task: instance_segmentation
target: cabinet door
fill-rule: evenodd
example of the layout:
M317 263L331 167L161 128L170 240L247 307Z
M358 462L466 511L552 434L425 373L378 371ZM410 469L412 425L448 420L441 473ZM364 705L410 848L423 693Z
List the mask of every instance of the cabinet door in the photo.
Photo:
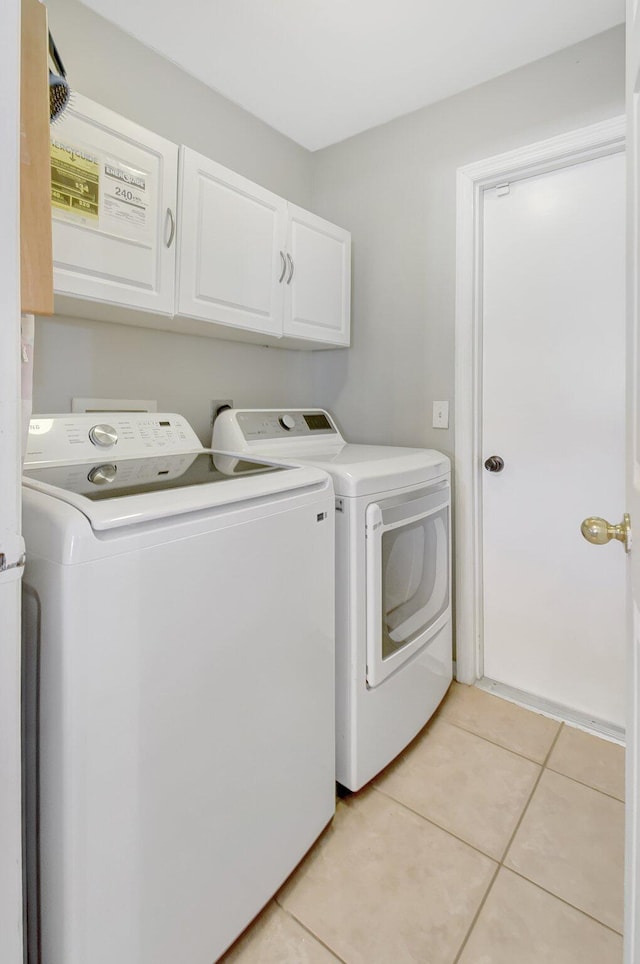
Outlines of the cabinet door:
M178 295L178 313L238 328L280 336L282 332L284 249L286 234L286 201L245 178L187 148L181 148Z
M51 129L51 159L54 271L54 285L56 293L163 314L173 314L175 279L175 222L178 149L176 145L74 92L72 104Z
M287 253L291 260L285 280L285 302L284 335L339 346L348 346L350 341L351 240L349 232L297 206L288 204L289 223Z

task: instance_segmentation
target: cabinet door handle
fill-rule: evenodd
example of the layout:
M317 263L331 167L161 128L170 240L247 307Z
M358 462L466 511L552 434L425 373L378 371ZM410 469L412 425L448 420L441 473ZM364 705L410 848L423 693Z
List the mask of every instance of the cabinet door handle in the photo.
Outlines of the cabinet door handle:
M290 266L290 272L286 282L287 286L291 283L294 273L295 268L293 260L290 254L287 253L287 258L289 262Z
M277 283L281 283L283 280L286 272L287 266L284 253L280 249L280 255L282 262L282 271L280 276Z
M166 217L170 224L170 231L168 240L165 243L167 248L170 248L175 236L175 221L173 213L171 208L167 208ZM165 229L165 235L166 233L166 227Z

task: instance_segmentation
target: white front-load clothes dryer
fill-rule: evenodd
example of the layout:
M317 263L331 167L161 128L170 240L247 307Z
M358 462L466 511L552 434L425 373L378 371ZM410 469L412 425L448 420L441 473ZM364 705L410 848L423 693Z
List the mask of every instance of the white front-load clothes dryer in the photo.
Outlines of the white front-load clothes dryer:
M332 476L336 495L336 768L338 782L351 790L358 790L394 759L431 717L449 687L452 678L450 484L450 459L435 450L346 443L330 414L321 409L257 410L230 409L217 416L213 431L214 447L257 457L281 458L321 468Z
M177 415L109 413L107 425L88 414L33 418L23 490L27 562L24 579L29 837L29 943L33 964L207 964L218 958L280 886L333 815L335 803L334 736L334 495L329 475L313 467L281 467L205 451L185 419Z

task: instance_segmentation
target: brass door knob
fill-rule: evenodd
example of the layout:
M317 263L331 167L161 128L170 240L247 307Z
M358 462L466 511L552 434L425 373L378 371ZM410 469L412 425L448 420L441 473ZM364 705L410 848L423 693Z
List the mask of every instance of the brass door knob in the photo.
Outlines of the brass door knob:
M623 542L625 546L625 551L629 553L631 546L631 527L629 514L625 514L622 523L616 525L612 525L600 517L590 517L584 520L581 525L581 533L588 542L595 545L603 545L612 540Z

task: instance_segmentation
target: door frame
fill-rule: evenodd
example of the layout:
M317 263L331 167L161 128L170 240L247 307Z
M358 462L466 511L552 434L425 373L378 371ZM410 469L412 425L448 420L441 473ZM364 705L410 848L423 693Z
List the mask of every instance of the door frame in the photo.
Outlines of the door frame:
M6 196L3 200L3 224L0 236L0 547L13 562L21 550L20 525L21 474L20 445L21 408L20 389L20 95L21 11L20 0L7 0L0 12L0 81L5 95L0 120L0 145L4 162ZM9 964L23 964L21 729L20 652L20 567L15 567L0 573L0 769L2 788L0 797L0 960Z
M482 326L483 190L622 151L625 147L625 117L621 115L606 121L585 127L459 168L457 174L455 357L455 488L456 679L469 685L483 676L483 596L481 475L482 409Z

